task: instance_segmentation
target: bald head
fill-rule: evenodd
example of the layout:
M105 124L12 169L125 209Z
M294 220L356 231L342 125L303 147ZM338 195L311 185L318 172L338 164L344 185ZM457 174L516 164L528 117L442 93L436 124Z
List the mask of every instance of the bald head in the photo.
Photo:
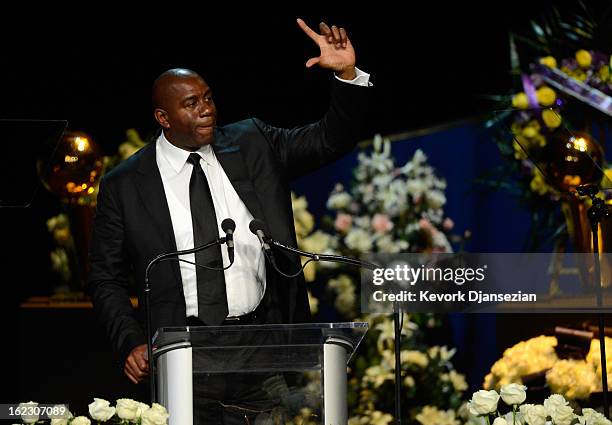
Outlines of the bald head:
M192 79L199 79L203 80L201 76L194 71L183 68L173 68L164 72L154 81L152 89L152 98L153 108L160 108L164 109L167 105L168 99L172 94L172 89L174 85L182 81Z
M212 96L211 90L204 80L196 72L181 68L175 68L162 73L154 82L152 91L153 113L156 120L162 128L168 141L178 147L190 151L194 151L205 145L212 143L214 138L214 128L216 124L216 108Z

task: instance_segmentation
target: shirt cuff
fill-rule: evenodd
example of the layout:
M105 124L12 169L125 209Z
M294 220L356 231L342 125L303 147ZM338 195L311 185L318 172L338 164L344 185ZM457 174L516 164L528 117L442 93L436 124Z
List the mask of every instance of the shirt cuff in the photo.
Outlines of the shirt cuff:
M356 73L356 77L354 79L350 80L346 80L339 78L335 73L334 76L340 81L350 84L362 86L372 86L372 84L369 80L371 75L363 71L356 67L355 69Z

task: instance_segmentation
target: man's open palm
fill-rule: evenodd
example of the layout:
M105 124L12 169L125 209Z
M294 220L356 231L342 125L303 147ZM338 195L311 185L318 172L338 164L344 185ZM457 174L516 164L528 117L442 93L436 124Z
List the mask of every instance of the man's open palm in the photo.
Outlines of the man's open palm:
M354 49L350 41L344 28L339 28L334 25L330 28L326 23L321 22L319 26L321 34L315 33L302 19L297 19L297 23L304 32L317 44L320 49L320 56L311 58L306 63L306 67L311 67L317 64L323 68L332 70L337 73L340 78L349 79L354 79L354 68L356 60Z

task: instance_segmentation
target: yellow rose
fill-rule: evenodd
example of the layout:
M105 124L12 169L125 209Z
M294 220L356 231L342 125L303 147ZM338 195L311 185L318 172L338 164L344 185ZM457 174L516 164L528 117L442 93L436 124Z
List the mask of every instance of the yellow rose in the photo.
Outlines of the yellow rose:
M307 264L303 270L303 274L306 282L313 282L316 278L316 268L315 263L311 262ZM301 257L302 266L304 266L308 260L304 257Z
M523 160L528 158L522 144L516 141L518 140L513 140L514 155L515 159L519 160Z
M610 77L610 67L606 65L603 65L598 71L598 77L604 82L608 81Z
M602 187L604 183L606 186L609 185L609 182L612 181L612 167L605 169L604 172L605 177L608 181L603 183L602 185Z
M539 171L535 171L532 181L530 183L530 189L540 195L543 195L547 193L548 189L548 187L545 182L543 178L543 177Z
M307 291L309 304L311 313L314 315L315 314L318 312L318 308L319 300L315 297L312 295L310 291Z
M571 76L576 79L580 81L586 81L587 75L585 72L579 69L578 69L572 73Z
M522 92L513 96L512 101L512 105L514 108L523 109L527 109L529 106L529 102L526 94Z
M536 92L536 97L539 103L543 106L549 106L555 103L556 98L556 94L554 90L549 87L545 86L540 88Z
M548 56L540 58L539 63L546 66L551 68L555 68L557 67L557 63L555 58L551 56Z
M535 119L528 121L527 125L534 128L539 132L541 128L541 126L538 121L538 120Z
M118 151L120 157L122 161L127 159L135 153L141 148L139 147L127 142L126 142L124 143L123 143L119 146Z
M495 379L492 373L488 373L485 377L482 385L483 389L488 390L493 389L495 385Z
M468 389L468 385L466 381L465 376L453 370L451 371L450 371L448 375L449 379L452 384L454 389L459 392L462 392Z
M587 51L582 49L578 51L577 51L575 55L576 60L579 66L583 68L587 68L590 67L592 60L591 54Z
M538 133L537 129L531 126L528 126L523 129L522 133L524 137L531 138L535 137Z
M535 146L543 147L546 146L546 138L540 134L536 135L532 140L532 145Z
M542 119L545 124L548 128L556 128L560 126L562 120L559 114L558 114L554 111L547 109L542 112Z
M423 353L417 350L402 350L400 354L400 360L402 364L410 363L408 364L414 364L420 367L424 368L428 365L429 361L428 357Z

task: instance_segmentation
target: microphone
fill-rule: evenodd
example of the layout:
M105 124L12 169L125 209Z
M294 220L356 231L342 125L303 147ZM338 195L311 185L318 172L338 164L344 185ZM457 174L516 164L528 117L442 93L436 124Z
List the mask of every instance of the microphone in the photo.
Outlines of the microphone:
M270 255L271 262L273 260L272 253L270 246L266 241L266 237L263 230L265 227L263 222L259 219L255 219L250 222L249 226L249 230L258 237L263 249L266 256Z
M230 263L234 261L234 247L233 234L235 230L236 226L235 222L231 218L227 218L222 221L221 226L222 230L225 232L226 236L225 236L228 254L229 259Z

